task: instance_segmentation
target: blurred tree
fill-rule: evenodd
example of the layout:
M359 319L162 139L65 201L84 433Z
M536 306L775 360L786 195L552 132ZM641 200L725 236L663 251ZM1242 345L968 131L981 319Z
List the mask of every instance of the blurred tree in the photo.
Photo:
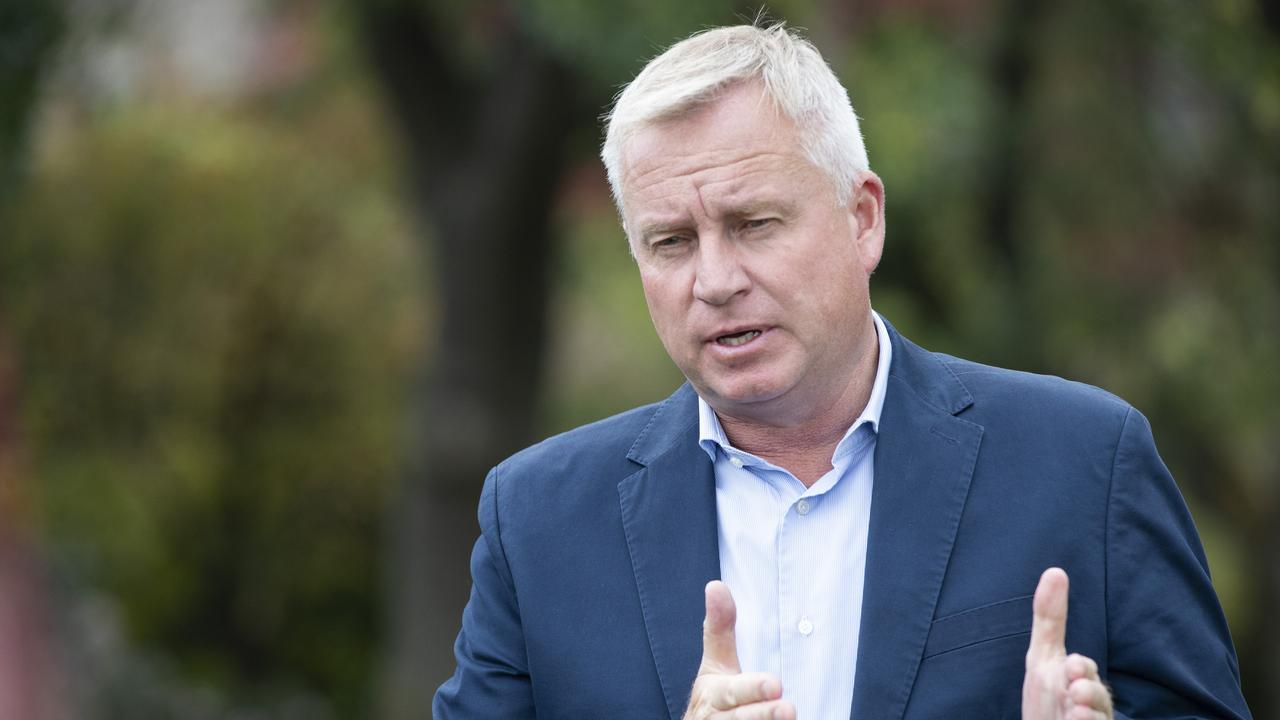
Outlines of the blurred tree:
M27 129L39 90L42 74L62 32L63 21L61 1L55 0L13 0L0 7L0 212L6 203L20 167Z
M956 27L936 17L886 10L861 30L845 74L865 121L873 162L887 181L890 243L877 282L877 305L909 333L936 348L999 365L1065 375L1120 393L1152 417L1163 454L1195 509L1239 647L1246 694L1260 718L1276 713L1280 641L1269 609L1280 605L1280 487L1276 435L1280 381L1272 369L1280 359L1276 197L1280 195L1280 55L1257 6L1232 2L1180 6L1143 2L1086 2L1055 6L1028 0L1003 0Z
M38 503L27 469L19 422L17 368L9 329L0 314L0 646L6 649L0 660L0 717L42 719L58 717L63 711L54 701L58 678L54 663L44 562L33 537L38 514ZM62 32L62 6L51 0L20 0L0 6L0 243L9 205L24 165L22 153L42 76ZM0 287L0 310L4 298Z
M542 366L552 242L551 214L568 138L591 114L583 110L573 73L520 25L511 8L477 3L469 18L486 37L492 65L469 75L453 38L434 25L430 10L413 3L353 3L363 41L404 142L412 205L434 261L440 323L435 354L420 380L405 479L391 508L392 561L389 566L390 660L386 701L391 717L425 717L424 692L449 672L450 648L467 589L467 548L476 535L474 515L480 484L490 464L528 441Z
M363 714L376 633L378 520L396 455L397 392L420 333L402 231L376 169L386 165L375 153L316 154L314 147L336 147L372 119L363 103L338 100L324 112L282 124L246 117L234 122L195 111L133 107L128 114L103 116L57 147L23 195L0 251L0 287L21 355L25 423L43 484L51 543L68 575L119 600L131 635L146 648L163 648L190 676L223 689L231 706L272 707L283 698L324 691L323 713ZM120 717L145 688L104 687L84 700L96 717Z

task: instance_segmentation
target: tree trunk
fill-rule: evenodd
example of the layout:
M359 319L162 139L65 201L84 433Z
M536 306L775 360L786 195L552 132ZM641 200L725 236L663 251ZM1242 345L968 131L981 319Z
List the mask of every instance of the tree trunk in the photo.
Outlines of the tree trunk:
M17 412L18 370L5 323L3 285L0 281L0 718L28 718L42 720L65 717L66 709L56 702L57 672L54 641L47 612L50 607L43 561L31 532L38 508L22 456ZM7 0L0 8L0 239L2 235L11 193L20 177L28 127L37 98L40 78L63 32L62 4L53 0Z
M553 242L552 219L554 196L565 167L567 138L593 115L576 111L573 78L546 50L514 24L499 21L497 46L502 48L492 71L478 81L463 75L430 29L424 11L410 4L369 3L359 9L363 39L405 143L413 199L425 248L433 259L440 333L415 391L408 464L388 511L390 554L386 586L388 613L383 715L395 719L429 717L431 695L453 670L452 647L469 587L468 550L479 535L474 510L488 468L530 441L542 367Z

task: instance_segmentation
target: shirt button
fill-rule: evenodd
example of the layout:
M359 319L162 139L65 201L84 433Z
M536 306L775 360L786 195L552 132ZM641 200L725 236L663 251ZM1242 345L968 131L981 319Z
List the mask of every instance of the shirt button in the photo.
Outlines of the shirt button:
M742 468L744 464L740 458L736 457L730 457L730 463L736 468Z
M796 504L796 510L799 515L806 515L810 510L810 502L806 499L800 499Z
M814 631L814 624L806 617L802 617L797 625L797 629L803 636L808 636Z

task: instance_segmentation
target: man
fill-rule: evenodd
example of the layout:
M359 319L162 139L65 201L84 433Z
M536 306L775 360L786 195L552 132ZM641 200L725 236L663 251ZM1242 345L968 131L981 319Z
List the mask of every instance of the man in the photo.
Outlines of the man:
M435 695L435 717L972 718L1248 717L1233 650L1194 528L1141 415L1113 395L1062 380L990 368L921 350L871 310L868 281L880 259L884 233L884 187L870 170L847 94L813 47L782 27L716 29L682 41L650 63L620 96L611 115L603 155L656 331L689 382L667 400L552 438L499 464L486 480L480 507L481 536L472 555L473 589L456 647L458 671Z

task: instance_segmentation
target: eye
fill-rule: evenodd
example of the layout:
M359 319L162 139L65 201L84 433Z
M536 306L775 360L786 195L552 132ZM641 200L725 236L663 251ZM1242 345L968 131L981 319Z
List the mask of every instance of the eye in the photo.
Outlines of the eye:
M772 224L776 219L767 216L766 218L757 218L744 220L741 226L743 231L754 231L762 229Z
M675 235L658 238L650 243L651 249L658 252L665 251L670 251L679 248L688 242L686 238L682 236Z

